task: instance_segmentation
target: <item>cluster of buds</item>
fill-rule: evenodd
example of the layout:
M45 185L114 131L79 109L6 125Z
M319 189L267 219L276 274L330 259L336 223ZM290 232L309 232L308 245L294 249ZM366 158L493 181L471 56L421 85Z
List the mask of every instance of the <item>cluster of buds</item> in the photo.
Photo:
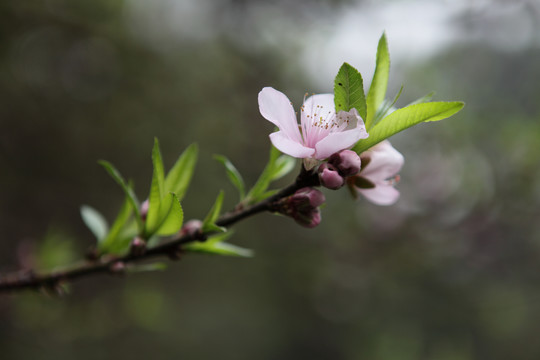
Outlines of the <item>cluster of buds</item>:
M291 217L299 224L305 227L312 228L317 226L321 221L321 215L319 207L321 205L325 202L324 194L318 190L310 187L306 187L298 190L292 195L280 201L277 205L277 210L283 214Z
M389 141L385 140L364 152L359 156L354 151L348 150L344 150L336 153L329 157L328 162L319 166L318 171L320 184L324 187L331 189L338 189L346 184L355 199L360 193L371 202L378 205L390 205L396 202L399 197L399 191L395 189L395 185L399 180L399 172L404 162L403 156L391 145Z
M332 155L328 160L328 162L321 164L318 169L320 183L323 186L330 189L340 189L345 183L345 179L358 173L361 167L361 160L356 152L349 150L343 150Z

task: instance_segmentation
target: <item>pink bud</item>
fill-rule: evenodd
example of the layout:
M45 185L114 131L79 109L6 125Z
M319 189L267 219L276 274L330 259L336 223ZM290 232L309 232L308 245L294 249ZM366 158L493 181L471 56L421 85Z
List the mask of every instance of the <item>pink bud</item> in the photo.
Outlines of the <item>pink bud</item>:
M334 154L329 158L328 163L334 166L343 177L354 175L360 171L361 165L361 160L357 153L351 150L344 150Z
M292 195L285 199L283 199L279 202L280 206L277 210L281 213L291 217L300 225L310 228L317 226L321 220L320 211L318 207L325 202L324 194L319 190L310 187L306 187L298 190Z
M125 263L121 261L115 261L109 268L109 269L111 273L120 275L124 273L126 268Z
M289 199L289 205L297 209L304 208L315 208L321 205L325 202L325 198L324 194L320 191L316 189L307 187L297 190Z
M140 214L143 221L145 221L148 213L149 207L149 200L146 200L141 204L140 209Z
M319 178L322 186L334 190L338 189L343 186L344 180L342 176L338 172L331 164L324 163L318 168L319 174Z
M187 236L187 235L196 237L197 235L201 235L202 222L199 220L193 219L195 220L190 220L186 222L183 226L180 231L180 235L183 236Z
M139 256L145 253L146 249L146 243L142 238L137 236L132 241L130 245L130 251L131 255L138 256Z

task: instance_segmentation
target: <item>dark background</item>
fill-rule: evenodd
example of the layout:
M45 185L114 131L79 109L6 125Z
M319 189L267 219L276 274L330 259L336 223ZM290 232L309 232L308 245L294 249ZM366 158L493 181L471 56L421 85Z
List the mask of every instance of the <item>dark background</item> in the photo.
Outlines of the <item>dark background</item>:
M100 158L113 162L126 177L134 178L139 198L145 198L151 176L151 149L154 135L159 138L167 168L187 145L197 141L201 150L193 184L182 204L187 218L203 218L219 190L226 190L226 208L233 207L238 198L212 154L223 154L233 160L248 183L253 183L265 164L272 127L258 112L257 94L264 85L282 90L298 106L305 92L331 92L333 77L344 60L359 68L369 85L378 37L386 29L393 62L389 98L404 84L401 106L436 89L436 100L464 100L467 108L450 120L416 127L391 139L406 159L398 188L403 196L396 205L384 208L351 199L346 191L328 192L321 225L313 230L301 228L288 218L261 215L237 225L232 242L256 250L254 259L189 255L163 272L142 273L123 278L97 277L73 283L70 296L61 298L25 293L0 297L0 354L1 359L348 359L540 359L540 188L538 184L540 152L540 8L535 1L430 2L414 1L278 1L272 4L262 1L33 0L0 2L0 272L6 272L31 264L48 269L80 258L94 240L78 216L81 203L97 207L111 220L121 206L122 193L96 162ZM292 181L293 173L279 184Z

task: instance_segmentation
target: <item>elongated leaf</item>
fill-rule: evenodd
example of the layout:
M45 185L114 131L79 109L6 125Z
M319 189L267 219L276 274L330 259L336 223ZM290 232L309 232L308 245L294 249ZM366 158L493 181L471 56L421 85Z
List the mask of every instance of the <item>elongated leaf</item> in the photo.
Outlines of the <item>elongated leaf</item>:
M214 204L209 212L203 221L202 230L203 232L212 231L225 231L224 229L216 225L215 223L218 218L220 214L223 202L224 196L224 192L221 190Z
M122 245L118 246L121 241L126 238L125 231L130 227L128 223L133 210L129 199L126 195L126 197L123 204L110 230L107 235L99 245L99 250L106 253L111 252L115 252L122 248ZM133 235L129 234L126 236L131 238L136 235L136 230L129 232L134 234Z
M148 222L145 225L144 238L148 240L150 245L150 240L153 235L170 235L180 230L183 220L183 211L178 199L174 193L170 193L161 199L157 216L156 221L151 227Z
M105 168L105 169L118 184L120 185L128 199L134 213L137 224L139 231L142 231L143 227L143 223L141 217L139 207L139 202L132 188L132 186L128 186L121 175L115 167L110 163L101 159L98 163Z
M425 103L431 101L435 93L436 92L430 92L424 96L408 104L407 106L423 103Z
M165 191L175 193L180 201L182 200L186 192L192 177L197 160L198 152L198 148L197 144L190 144L180 156L167 175L165 179Z
M462 109L465 103L460 102L431 102L429 103L415 104L395 111L383 119L372 128L367 139L359 141L354 148L356 152L360 153L368 149L383 140L403 130L421 122L436 121L450 117Z
M149 197L149 206L145 226L145 234L147 235L157 228L159 223L162 219L159 217L161 202L165 194L164 189L164 170L163 163L159 146L159 142L157 138L155 138L152 154L153 170L153 174Z
M254 202L261 201L274 195L280 191L276 189L274 190L269 190L261 194L257 197L252 200L256 201Z
M381 107L380 105L375 115L372 125L373 126L379 122L380 120L388 115L392 112L396 110L394 107L395 104L401 95L403 90L403 86L401 86L400 89L397 94L391 102L387 100L383 101Z
M377 49L376 62L375 70L366 101L367 105L367 116L365 119L365 125L368 132L374 124L375 115L385 98L387 90L390 66L390 60L386 36L384 32L379 41Z
M268 163L255 184L246 196L247 203L261 200L266 193L271 182L283 177L293 170L296 163L295 159L287 155L281 155L281 152L272 146L271 149Z
M277 159L280 155L280 151L273 146L271 146L270 154L268 162L258 179L254 186L252 187L247 196L248 199L252 199L257 197L261 194L265 192L269 185L271 181L273 173L274 173L275 163Z
M192 252L206 253L209 254L230 256L249 257L253 257L253 251L249 249L243 248L229 243L223 242L227 239L232 235L232 232L227 232L229 233L219 234L211 237L204 242L190 243L182 248L186 250Z
M226 170L227 175L232 184L236 187L239 192L240 196L240 202L245 198L245 187L243 179L241 175L234 165L224 156L220 155L214 155L214 158L222 164L223 164Z
M247 257L251 257L254 255L252 250L241 247L228 243L218 243L211 245L204 243L194 243L189 246L188 251L219 255L230 256Z
M107 222L101 213L100 213L95 209L87 205L83 205L80 210L81 216L84 222L94 235L99 243L106 237L108 231L108 227Z
M291 172L294 168L296 164L296 160L290 156L286 155L282 155L276 159L274 166L270 175L270 182L277 180L281 178Z
M156 233L164 236L173 234L177 232L181 229L183 222L183 210L179 201L177 197L174 193L169 193L169 198L171 199L169 207L167 212L164 216L160 217L162 220Z
M336 113L340 111L348 111L355 107L363 120L365 120L367 111L366 102L363 86L363 80L360 73L353 67L347 63L344 63L341 67L334 81L334 98Z

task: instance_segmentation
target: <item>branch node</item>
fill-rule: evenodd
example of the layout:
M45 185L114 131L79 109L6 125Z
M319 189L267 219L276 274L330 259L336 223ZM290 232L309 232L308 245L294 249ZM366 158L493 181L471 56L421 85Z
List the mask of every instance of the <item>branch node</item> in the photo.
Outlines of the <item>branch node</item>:
M167 255L171 261L177 261L181 259L184 252L181 246L177 246L168 252Z

